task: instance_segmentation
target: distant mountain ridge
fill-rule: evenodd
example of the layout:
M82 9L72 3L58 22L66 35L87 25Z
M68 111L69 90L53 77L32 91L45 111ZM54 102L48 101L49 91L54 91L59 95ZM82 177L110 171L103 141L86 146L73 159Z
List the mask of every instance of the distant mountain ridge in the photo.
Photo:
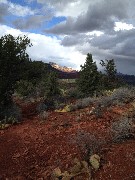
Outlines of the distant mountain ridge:
M64 66L63 67L53 62L49 62L50 65L56 69L62 71L63 72L72 73L76 73L77 71L72 69L72 68Z
M78 78L79 74L79 72L75 70L74 70L71 68L69 68L65 66L63 67L58 65L58 64L51 62L47 63L45 63L48 69L51 71L57 72L59 78L62 79L74 79Z
M131 85L135 85L135 76L134 75L130 75L119 73L118 72L117 76L122 79L128 84Z
M75 79L79 77L79 72L71 68L65 66L63 67L53 62L48 62L50 63L44 63L46 64L48 69L50 70L58 73L58 77L61 79ZM127 84L131 85L135 85L135 77L134 75L130 75L119 73L117 73L117 77L118 77L124 80Z

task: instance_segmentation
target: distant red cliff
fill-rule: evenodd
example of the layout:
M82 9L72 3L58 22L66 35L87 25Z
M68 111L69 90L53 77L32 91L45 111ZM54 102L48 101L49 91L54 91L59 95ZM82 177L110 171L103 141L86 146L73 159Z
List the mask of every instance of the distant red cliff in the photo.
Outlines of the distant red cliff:
M58 77L61 79L74 79L78 78L79 74L79 72L75 70L74 70L71 68L69 68L65 66L63 67L58 65L58 64L51 62L49 64L48 62L48 67L49 69L58 73Z

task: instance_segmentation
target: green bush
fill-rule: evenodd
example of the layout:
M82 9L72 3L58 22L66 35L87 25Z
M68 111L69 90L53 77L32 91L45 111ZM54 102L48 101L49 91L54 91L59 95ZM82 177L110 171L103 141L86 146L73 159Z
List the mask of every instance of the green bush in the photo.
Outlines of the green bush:
M110 130L112 137L113 142L120 142L131 137L135 137L133 123L133 119L128 117L129 116L121 116L117 121L113 122L110 128Z
M81 91L79 91L77 87L72 87L68 89L67 88L65 95L69 98L73 98L77 99L82 98L85 96Z
M45 81L46 93L46 97L48 98L52 98L50 97L56 96L60 94L60 91L59 86L57 73L53 72L50 72L46 78Z
M30 96L34 95L35 92L36 94L36 89L32 83L26 80L21 80L17 82L17 85L15 91L16 89L17 94L19 94L21 96Z
M9 105L4 107L2 106L0 106L0 118L1 122L8 123L13 123L11 122L15 121L17 122L21 120L22 115L21 110L16 104L13 103Z

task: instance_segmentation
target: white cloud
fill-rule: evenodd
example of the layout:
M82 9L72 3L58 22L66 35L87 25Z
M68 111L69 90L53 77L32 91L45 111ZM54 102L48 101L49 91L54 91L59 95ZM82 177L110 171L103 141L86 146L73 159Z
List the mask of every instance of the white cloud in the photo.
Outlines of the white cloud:
M58 16L69 16L76 17L85 11L87 11L89 4L93 4L93 1L89 0L52 0L54 1L46 0L47 1L43 0L37 0L37 2L42 4L43 6L47 7L47 6L55 11L57 17Z
M43 60L47 62L48 62L52 61L62 65L69 66L73 66L77 68L79 67L82 62L84 63L85 56L83 55L78 51L76 51L74 47L65 47L61 45L61 40L59 40L55 37L50 37L43 35L31 33L27 34L29 38L30 38L33 45L33 47L29 48L28 51L32 59L39 60Z
M0 0L0 3L8 3L8 1L6 0Z
M33 10L29 7L27 6L22 6L18 4L16 4L6 0L0 0L0 4L6 5L8 8L8 10L11 14L22 17L29 15L33 15L37 12Z
M132 24L129 24L121 22L115 22L115 26L114 29L115 31L124 30L130 30L135 28Z
M0 25L0 37L7 34L11 34L14 36L23 36L24 34L28 36L30 39L33 46L27 49L27 51L32 60L41 60L47 62L53 61L54 62L64 66L68 66L79 69L80 64L83 64L85 61L85 55L83 55L73 47L65 47L61 45L61 40L60 40L55 37L51 37L39 34L32 33L26 32L22 32L19 30L14 29L4 25Z
M13 34L11 35L16 36L23 35L23 34L20 30L14 29L8 26L4 25L0 25L0 37L5 35L8 34Z
M104 34L102 31L94 31L90 32L84 33L89 36L90 35L96 36L100 36Z

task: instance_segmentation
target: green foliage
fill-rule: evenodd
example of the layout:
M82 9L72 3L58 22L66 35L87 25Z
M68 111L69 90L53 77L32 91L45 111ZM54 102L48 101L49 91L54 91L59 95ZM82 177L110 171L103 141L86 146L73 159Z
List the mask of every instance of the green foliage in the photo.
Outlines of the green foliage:
M38 116L40 121L42 121L42 122L48 119L49 113L46 111L41 111L39 115Z
M104 89L112 89L118 87L119 82L120 83L117 77L117 71L115 63L113 59L109 60L101 60L100 64L104 67L104 70L106 74L102 75L102 82L101 80L103 87L104 85Z
M49 71L47 68L46 64L44 62L40 61L28 61L30 62L26 64L28 65L25 67L25 72L23 74L23 79L31 82L34 84L36 84L40 83L42 79L46 76Z
M72 87L68 89L65 91L65 93L67 97L68 98L72 98L77 99L85 97L85 96L82 92L81 93L77 87Z
M108 77L111 79L115 78L116 76L117 71L116 66L114 60L114 59L110 60L105 60L107 61L101 60L100 64L104 67L105 67L105 71Z
M104 140L102 140L97 136L94 134L84 131L78 131L76 135L76 145L77 145L82 156L84 160L87 160L85 161L89 162L89 159L91 155L96 154L98 154L96 153L100 154L100 151L103 144L105 143Z
M45 82L46 92L46 97L49 98L53 97L60 94L60 91L59 86L57 73L53 72L51 72L47 75L49 76L45 78Z
M70 106L71 105L66 105L64 108L59 110L55 110L55 112L70 112L71 111Z
M96 62L93 62L92 55L88 53L87 56L85 64L82 66L81 64L81 69L79 73L79 78L77 82L79 90L83 93L87 95L94 95L94 93L98 90L99 78L99 71L98 73Z
M19 107L13 103L7 106L2 107L4 106L0 106L0 113L1 117L0 115L1 121L1 122L5 124L5 123L14 124L12 123L15 119L15 122L20 120L21 118L21 111Z
M47 107L44 101L42 102L41 102L38 104L36 109L38 113L44 112L47 108Z
M33 84L31 84L33 83L26 80L21 80L18 82L17 83L16 89L15 89L18 94L22 96L29 96L34 93L35 88Z
M87 98L83 98L78 100L73 104L70 105L70 111L73 111L79 109L85 108L89 106L94 104L96 102L96 98L88 97Z
M2 36L0 39L0 106L2 106L4 108L8 106L8 105L12 103L12 99L11 97L14 91L14 87L15 87L17 81L20 80L21 77L26 65L29 61L29 57L27 53L26 52L26 48L29 46L31 46L30 41L27 36L21 37L17 36L19 37L16 38L9 34L9 35ZM1 117L3 115L1 114L0 114Z
M132 117L128 117L128 113L127 115L121 116L116 120L118 121L113 122L111 125L110 130L112 137L113 142L120 142L125 140L131 137L134 137L135 136L134 134L133 119Z

